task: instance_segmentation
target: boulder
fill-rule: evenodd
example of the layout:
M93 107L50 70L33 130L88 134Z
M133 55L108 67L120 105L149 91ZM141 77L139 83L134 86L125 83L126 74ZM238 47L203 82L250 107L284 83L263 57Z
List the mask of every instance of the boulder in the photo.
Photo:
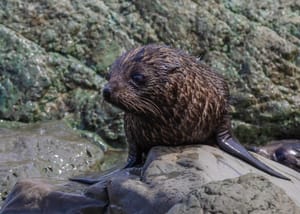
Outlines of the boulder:
M156 213L167 213L171 214L184 213L293 213L300 213L300 199L298 194L300 190L300 177L299 173L289 168L260 156L254 155L273 168L289 177L291 181L284 180L273 177L226 153L215 147L202 145L197 146L175 147L154 147L150 152L143 168L132 168L121 170L117 170L106 176L99 177L101 181L82 190L83 186L73 182L57 184L52 184L48 181L32 180L25 180L18 182L6 200L0 213L4 214L13 213L37 213L41 212L48 213Z

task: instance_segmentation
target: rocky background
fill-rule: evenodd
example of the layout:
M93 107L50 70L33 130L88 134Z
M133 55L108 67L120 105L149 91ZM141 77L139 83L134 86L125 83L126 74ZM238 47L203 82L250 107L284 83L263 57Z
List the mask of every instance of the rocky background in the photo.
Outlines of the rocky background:
M86 131L78 133L70 128L65 139L73 132L80 140L96 150L75 148L64 152L77 155L78 149L85 151L82 161L78 161L79 166L85 161L91 163L87 169L95 169L94 165L102 161L103 157L102 151L109 151L110 145L124 148L125 143L121 117L122 113L102 101L101 93L108 67L122 52L138 45L152 43L162 43L183 49L198 57L226 77L230 86L232 97L233 128L235 133L243 144L262 144L275 139L300 138L300 2L296 0L272 1L265 0L245 2L241 1L183 0L170 1L148 0L141 1L59 0L0 0L0 118L1 136L13 136L0 142L1 153L11 155L5 157L1 154L0 171L4 176L1 194L2 199L12 187L12 182L21 177L27 177L22 173L16 173L16 168L7 167L8 159L15 156L22 157L13 146L8 150L7 144L25 145L21 137L13 138L17 130L24 126L28 126L26 135L40 133L44 129L55 134L58 130L39 122L65 120L71 127ZM52 164L52 158L37 164L35 176L57 176L65 178L75 174L77 167L71 174L64 170L59 174L46 170L50 166L54 172L58 172L58 166ZM42 125L32 128L30 124L38 122ZM32 156L43 156L43 152L35 152ZM50 141L40 139L42 145ZM18 162L24 163L28 156ZM60 150L59 145L52 150ZM97 150L95 144L102 148ZM93 142L89 145L86 139Z

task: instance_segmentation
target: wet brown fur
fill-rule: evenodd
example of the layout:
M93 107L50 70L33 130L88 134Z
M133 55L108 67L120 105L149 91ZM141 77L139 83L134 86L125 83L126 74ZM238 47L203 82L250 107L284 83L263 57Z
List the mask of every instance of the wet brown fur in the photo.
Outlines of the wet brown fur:
M134 49L124 54L115 61L111 68L109 81L108 85L112 91L110 99L108 101L124 110L125 112L125 131L129 145L129 149L132 155L147 153L150 148L157 145L182 145L203 143L215 135L217 130L226 129L230 126L228 116L228 101L229 93L227 85L223 78L208 67L200 63L195 57L191 56L180 50L173 49L166 46L154 45L149 45ZM141 85L137 85L131 78L133 73L139 73L145 76L145 83Z

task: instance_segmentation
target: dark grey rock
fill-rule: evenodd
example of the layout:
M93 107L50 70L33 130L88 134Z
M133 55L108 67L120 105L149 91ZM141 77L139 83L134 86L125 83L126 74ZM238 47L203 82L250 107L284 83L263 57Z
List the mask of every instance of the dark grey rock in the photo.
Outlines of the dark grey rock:
M94 214L103 213L105 209L106 204L94 199L86 197L83 195L65 192L61 192L62 189L67 189L61 184L51 185L44 182L40 180L23 180L16 184L7 200L8 201L2 209L4 213L14 213L16 214L21 213L23 214L28 213L62 214L85 213Z
M267 179L262 176L260 176L253 174L247 174L238 178L232 179L227 179L220 182L211 182L204 185L199 189L193 191L180 203L173 206L168 212L168 214L174 213L257 213L261 214L278 213L284 214L285 213L295 213L299 212L299 208L293 203L283 190L277 187Z
M0 213L5 214L12 212L19 214L24 209L29 213L41 212L46 209L50 213L77 213L91 213L86 210L95 210L101 213L167 213L171 214L180 213L289 213L296 214L300 212L300 200L298 195L300 186L300 178L299 173L282 165L262 157L257 157L273 168L289 177L291 181L283 180L270 176L214 147L206 146L189 146L173 148L156 147L151 150L143 169L130 168L125 170L116 170L109 175L103 176L100 182L83 189L82 185L73 182L68 184L52 184L48 181L23 181L18 183L5 202ZM52 201L51 204L57 201L57 196L62 197L63 201L50 207L45 201ZM28 197L32 203L27 204Z

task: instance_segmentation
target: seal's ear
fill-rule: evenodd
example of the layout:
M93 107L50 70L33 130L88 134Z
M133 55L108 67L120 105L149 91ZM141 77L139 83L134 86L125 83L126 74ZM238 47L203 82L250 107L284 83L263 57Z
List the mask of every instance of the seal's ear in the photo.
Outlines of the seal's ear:
M134 58L132 59L136 62L141 62L144 57L145 49L146 48L143 48L136 53Z

